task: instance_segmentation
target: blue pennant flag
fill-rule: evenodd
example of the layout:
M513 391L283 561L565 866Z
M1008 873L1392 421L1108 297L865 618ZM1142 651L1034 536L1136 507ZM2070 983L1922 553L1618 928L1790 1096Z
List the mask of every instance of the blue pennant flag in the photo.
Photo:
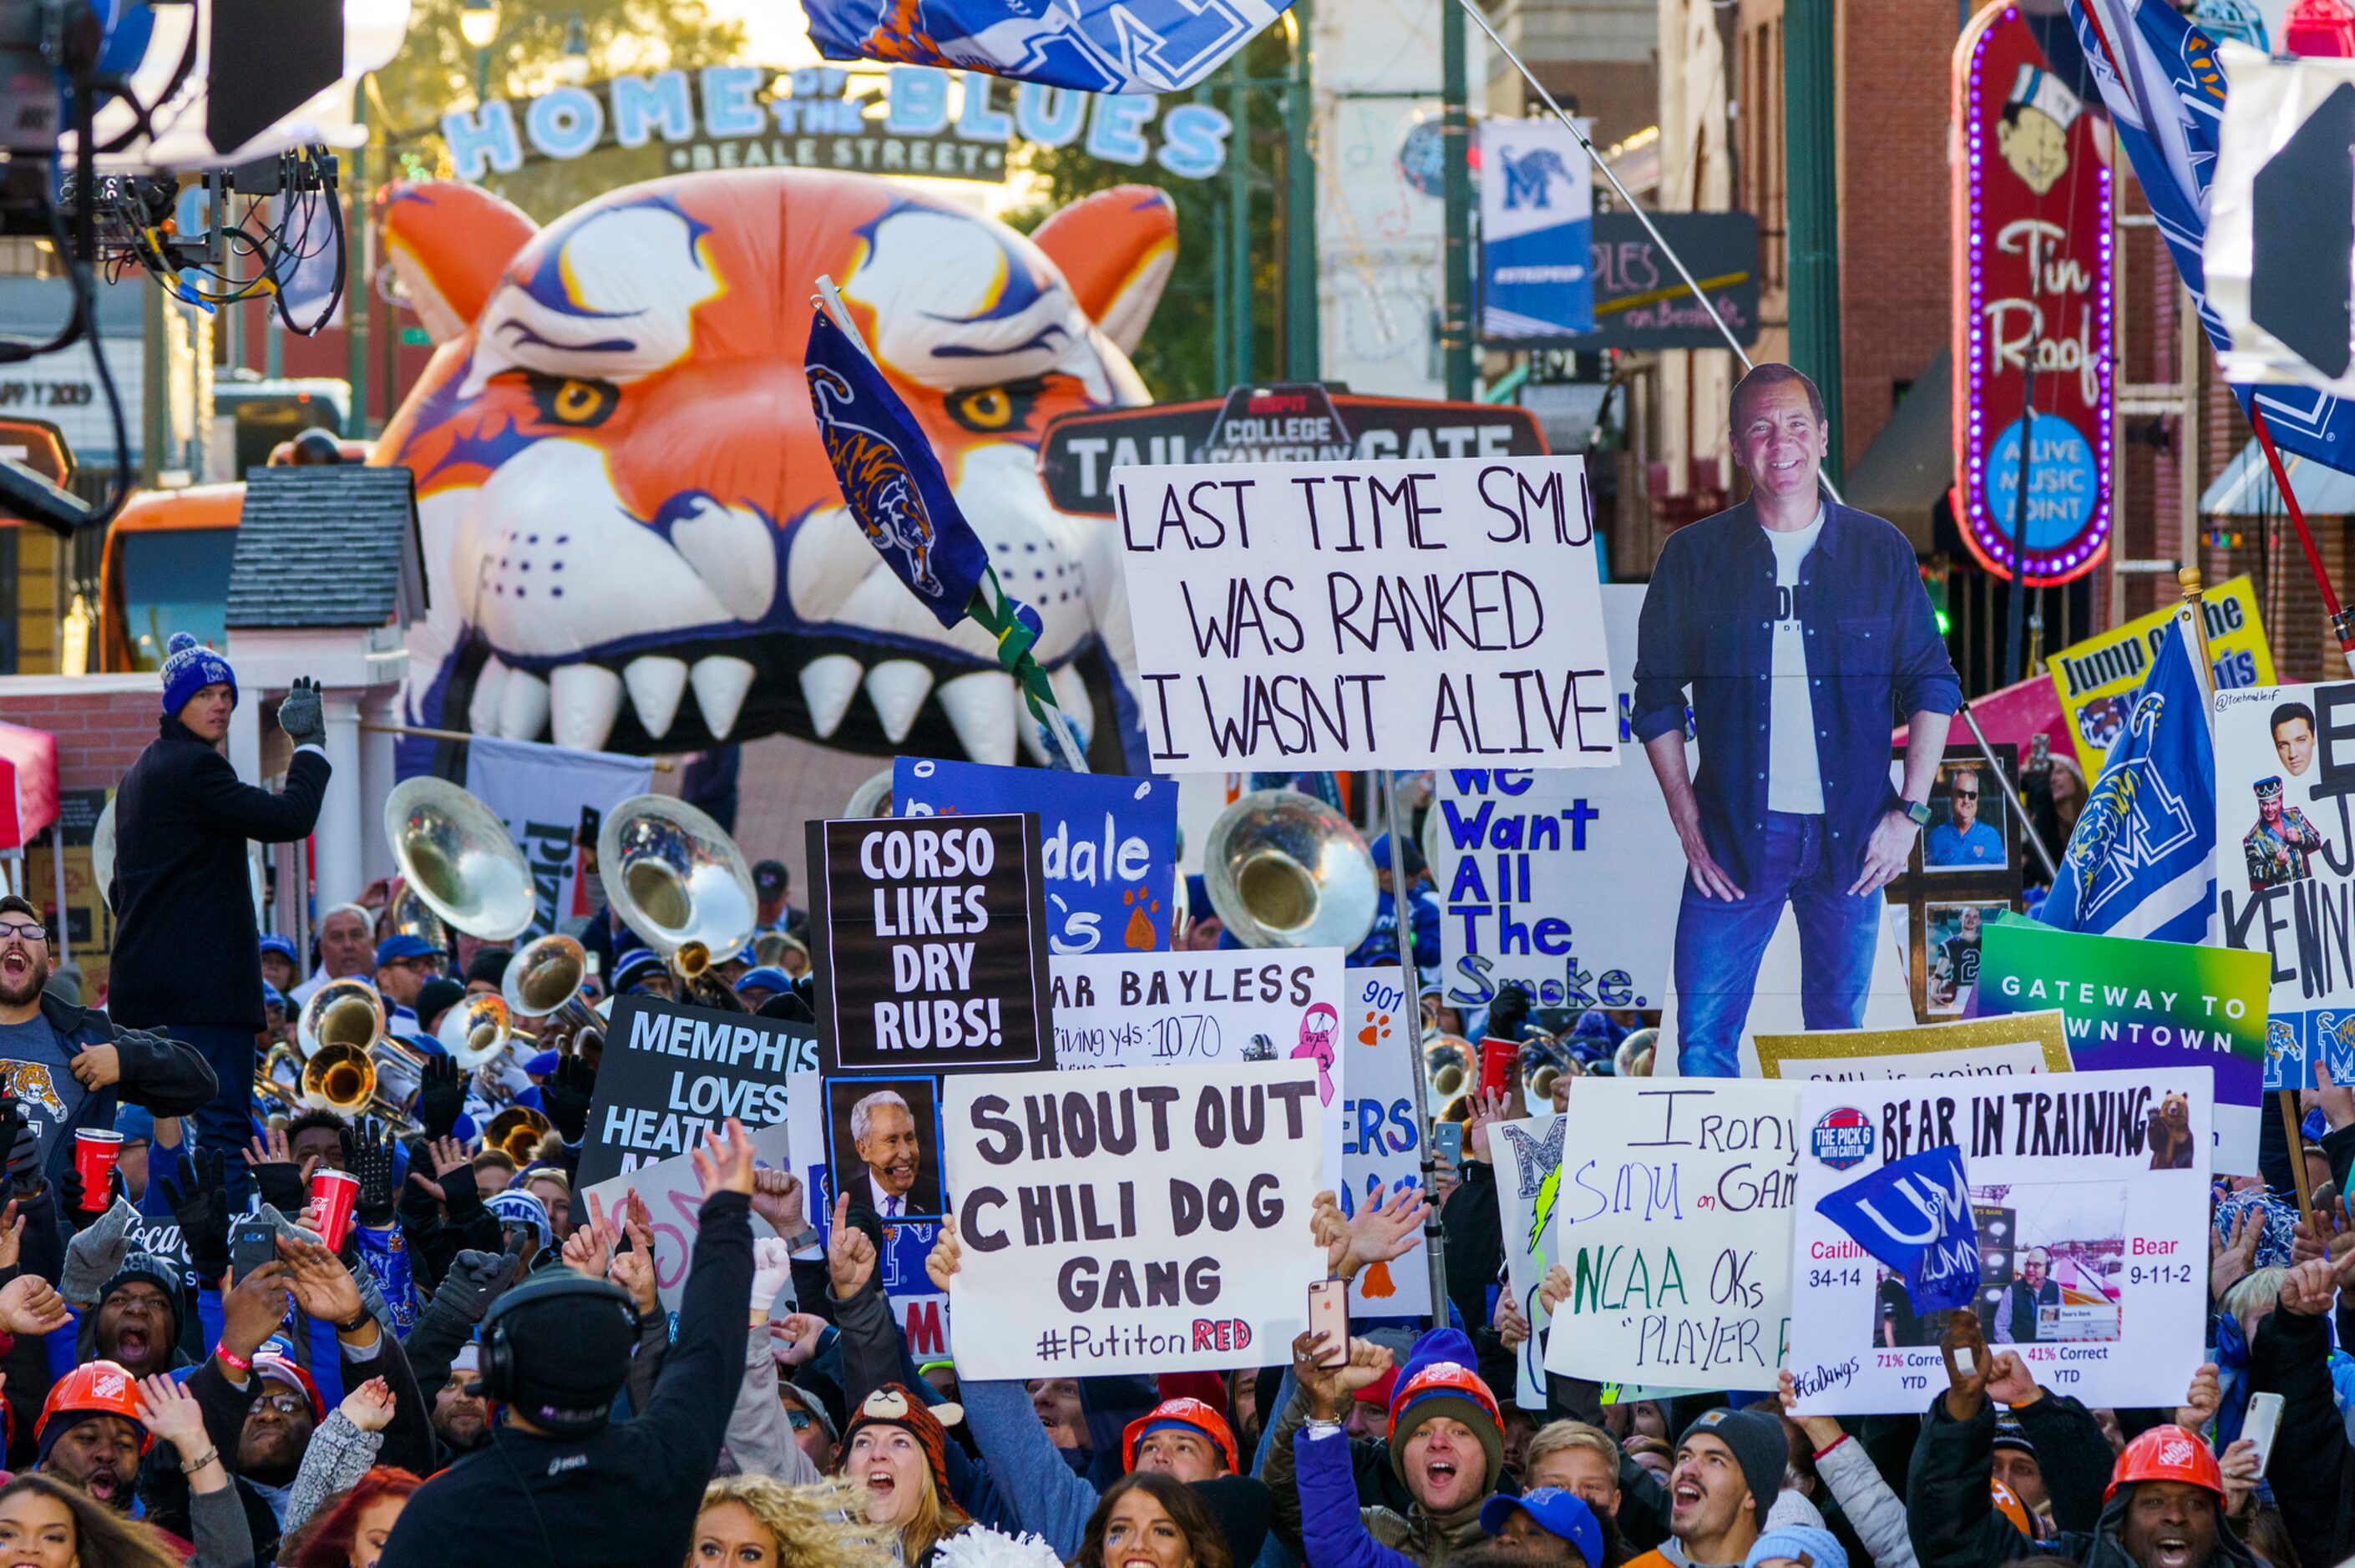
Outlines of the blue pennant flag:
M863 349L821 309L815 313L805 352L805 371L817 428L848 509L884 561L944 628L964 620L989 566L985 546L963 515L941 466L914 417Z
M1202 81L1287 9L1292 0L1058 0L1016 5L1004 0L804 0L810 37L825 58L966 69L1043 85L1101 93L1160 94L1185 90Z
M2070 0L2070 15L2085 68L2099 91L2212 344L2230 347L2230 331L2208 302L2202 250L2227 84L2211 37L2164 0ZM2355 472L2355 405L2318 389L2293 385L2232 386L2245 413L2255 404L2277 446L2342 471Z
M1891 1163L1819 1199L1816 1207L1881 1264L1902 1276L1909 1299L1917 1315L1952 1310L1971 1306L1980 1281L1980 1249L1970 1194L1959 1149L1943 1145Z
M2194 670L2179 616L2169 628L2125 726L2114 743L2064 852L2053 887L2037 918L2059 929L2190 943L2203 941L2216 901L2213 757L2205 692Z

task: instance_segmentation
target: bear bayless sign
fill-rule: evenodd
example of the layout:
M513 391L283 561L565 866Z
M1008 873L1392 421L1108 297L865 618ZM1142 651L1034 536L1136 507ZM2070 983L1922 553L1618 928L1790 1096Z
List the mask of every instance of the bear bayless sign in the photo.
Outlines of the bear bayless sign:
M1051 1068L1043 873L1036 815L1007 813L943 818L870 819L812 822L807 829L821 1071L826 1075L906 1075Z

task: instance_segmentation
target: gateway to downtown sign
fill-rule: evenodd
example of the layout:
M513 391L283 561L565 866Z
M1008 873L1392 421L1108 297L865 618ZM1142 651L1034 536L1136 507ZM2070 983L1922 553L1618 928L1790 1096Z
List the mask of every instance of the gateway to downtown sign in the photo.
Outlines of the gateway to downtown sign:
M519 171L529 159L570 161L598 151L660 146L665 174L773 165L1001 183L1010 146L1018 140L1050 149L1078 144L1097 159L1134 166L1152 164L1179 178L1204 179L1224 166L1231 120L1211 105L1180 101L1165 109L1153 95L1086 93L1030 83L1001 83L987 76L907 65L855 72L830 66L782 72L760 66L730 65L618 77L603 83L559 87L525 101L496 100L442 115L440 127L457 178L474 182Z

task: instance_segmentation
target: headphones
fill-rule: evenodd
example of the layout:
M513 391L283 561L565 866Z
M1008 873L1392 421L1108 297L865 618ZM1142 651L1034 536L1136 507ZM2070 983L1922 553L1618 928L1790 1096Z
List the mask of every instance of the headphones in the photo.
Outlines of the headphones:
M517 1371L512 1319L540 1303L566 1298L582 1298L612 1302L633 1334L639 1323L634 1303L629 1293L609 1282L564 1268L555 1269L502 1294L491 1306L481 1324L478 1374L481 1395L487 1400L515 1404Z

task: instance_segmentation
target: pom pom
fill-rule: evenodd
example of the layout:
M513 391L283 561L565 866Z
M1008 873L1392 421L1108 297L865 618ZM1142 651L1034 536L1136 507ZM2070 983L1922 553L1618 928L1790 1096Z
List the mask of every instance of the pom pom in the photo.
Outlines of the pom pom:
M182 631L172 634L167 641L166 648L167 655L176 654L193 649L197 646L197 641L191 633Z
M1060 1560L1049 1544L1034 1533L1013 1538L981 1526L972 1526L940 1542L932 1559L933 1568L1060 1568Z

